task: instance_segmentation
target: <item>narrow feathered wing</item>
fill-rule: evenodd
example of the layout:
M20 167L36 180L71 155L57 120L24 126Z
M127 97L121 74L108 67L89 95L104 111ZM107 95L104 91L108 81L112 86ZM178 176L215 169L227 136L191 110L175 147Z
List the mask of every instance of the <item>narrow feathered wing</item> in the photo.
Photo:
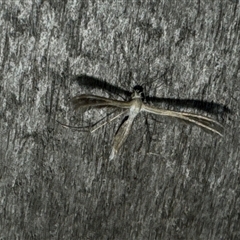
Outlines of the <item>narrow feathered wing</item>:
M110 99L103 97L93 95L89 95L83 94L85 95L80 95L73 98L72 99L71 101L75 110L79 108L90 108L88 107L97 108L109 107L126 108L130 108L131 104L131 101L122 101Z
M142 111L143 111L155 114L157 115L168 116L184 120L184 121L192 123L196 125L212 132L216 133L221 136L223 135L223 131L224 129L222 125L216 121L210 118L195 114L188 113L184 112L180 112L162 109L159 109L155 107L143 104L142 107Z

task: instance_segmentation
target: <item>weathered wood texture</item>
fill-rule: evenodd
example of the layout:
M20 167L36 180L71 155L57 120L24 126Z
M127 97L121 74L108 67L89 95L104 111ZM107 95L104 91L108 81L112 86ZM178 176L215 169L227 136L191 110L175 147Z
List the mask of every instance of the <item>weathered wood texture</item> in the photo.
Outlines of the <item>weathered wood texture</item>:
M240 164L239 141L240 45L240 5L238 1L163 1L101 1L97 0L85 1L34 1L26 0L4 1L0 2L1 17L0 22L1 35L0 40L0 117L1 123L0 158L0 239L7 239L240 239ZM225 133L223 138L209 134L196 127L161 117L156 121L144 114L136 119L130 135L120 152L120 156L113 161L109 161L112 140L121 118L91 134L64 128L57 124L56 120L79 127L87 118L95 122L102 116L96 111L86 112L84 121L81 112L72 112L68 100L78 93L89 93L89 89L78 85L71 79L81 74L97 77L129 90L137 83L142 84L151 95L212 101L226 105L232 110L232 115L225 117ZM107 96L103 91L93 89L91 93Z

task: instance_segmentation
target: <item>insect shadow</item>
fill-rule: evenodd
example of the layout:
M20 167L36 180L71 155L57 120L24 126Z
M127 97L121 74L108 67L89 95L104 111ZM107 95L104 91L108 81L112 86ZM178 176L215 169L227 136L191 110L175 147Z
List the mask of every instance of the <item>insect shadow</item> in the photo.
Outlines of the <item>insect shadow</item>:
M223 116L227 114L232 114L231 110L225 105L213 102L203 100L191 99L168 98L165 98L153 96L145 96L142 92L142 97L147 103L164 104L168 107L177 107L184 108L201 110L219 117L219 116ZM98 89L105 90L111 94L123 96L124 95L128 101L131 97L132 92L129 91L122 88L109 83L104 80L92 76L84 75L80 75L72 79L77 82L80 86L84 86L90 89ZM134 87L142 87L138 85Z

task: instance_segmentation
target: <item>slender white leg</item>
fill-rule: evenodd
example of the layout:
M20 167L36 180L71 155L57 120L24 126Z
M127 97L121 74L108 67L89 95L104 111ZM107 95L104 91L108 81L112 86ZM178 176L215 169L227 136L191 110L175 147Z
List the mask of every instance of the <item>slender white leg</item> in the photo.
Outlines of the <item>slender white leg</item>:
M112 122L114 120L120 116L124 113L126 113L126 111L124 111L120 113L114 117L109 120L104 122L104 123L99 126L95 128L90 131L91 133L95 132L95 131L108 123Z

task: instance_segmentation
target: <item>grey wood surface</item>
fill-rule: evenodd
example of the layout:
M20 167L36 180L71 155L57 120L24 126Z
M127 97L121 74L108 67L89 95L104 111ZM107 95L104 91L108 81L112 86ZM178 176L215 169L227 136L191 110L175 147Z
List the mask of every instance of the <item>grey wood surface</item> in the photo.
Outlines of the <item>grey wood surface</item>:
M240 1L162 1L101 1L97 0L85 1L29 1L2 1L0 3L0 72L0 239L192 239L240 239L240 160L239 145L240 41ZM154 96L211 101L225 105L231 110L232 114L218 113L217 119L225 124L224 137L209 134L196 127L167 118L152 119L150 115L142 114L136 119L129 137L114 161L109 161L112 139L121 121L121 117L93 133L64 128L56 121L78 126L97 121L107 114L108 110L81 112L73 112L68 100L77 94L90 93L105 96L115 97L103 91L79 86L74 79L83 74L101 79L130 91L135 84L142 84L147 93Z

